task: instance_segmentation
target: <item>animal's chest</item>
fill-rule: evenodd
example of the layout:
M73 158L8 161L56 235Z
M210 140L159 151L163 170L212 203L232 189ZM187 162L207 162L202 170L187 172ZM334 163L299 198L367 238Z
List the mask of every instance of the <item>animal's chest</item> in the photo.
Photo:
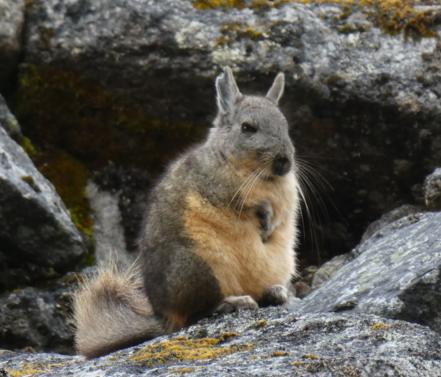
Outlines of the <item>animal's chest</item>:
M230 208L216 208L195 193L188 196L184 220L186 232L195 244L194 252L202 258L210 267L218 282L224 296L247 294L251 294L255 299L259 299L265 289L276 284L286 284L294 272L294 245L296 234L295 216L297 201L295 186L286 190L258 190L248 198L246 205L247 210L241 214ZM264 243L261 237L258 220L255 214L254 209L261 200L268 200L274 209L274 216L272 220L277 224L269 239Z

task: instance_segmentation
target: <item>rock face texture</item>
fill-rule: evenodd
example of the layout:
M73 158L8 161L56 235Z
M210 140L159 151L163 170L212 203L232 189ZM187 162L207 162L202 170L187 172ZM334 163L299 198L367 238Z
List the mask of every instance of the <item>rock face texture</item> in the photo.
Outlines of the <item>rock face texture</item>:
M423 205L433 211L440 210L440 171L441 151L441 7L428 0L415 7L407 0L368 2L301 4L294 1L230 0L68 0L0 0L0 93L5 94L14 111L13 116L0 96L0 347L17 350L29 346L41 351L72 352L72 333L68 317L70 306L67 296L74 285L70 278L54 281L61 274L75 269L87 252L83 237L95 231L98 250L103 259L109 246L133 251L149 187L166 163L191 143L204 139L215 111L214 79L224 65L232 66L243 92L263 92L278 71L285 71L287 84L282 106L290 121L309 211L313 214L323 203L322 196L331 196L338 212L329 207L329 219L323 224L305 217L306 228L323 235L322 259L353 249L364 231L362 242L350 253L337 258L318 270L305 271L296 288L301 299L292 300L288 308L269 308L207 319L191 328L97 360L85 361L79 357L7 352L0 353L0 376L34 375L133 376L184 374L194 375L409 376L441 376L441 243L441 212L420 212ZM301 260L318 260L306 235ZM368 222L383 216L366 229ZM313 292L308 294L313 275Z
M52 185L41 175L23 149L8 136L3 127L0 128L0 288L12 288L56 275L73 267L85 253L86 249L82 236L73 224L67 211ZM0 120L9 117L1 115Z
M70 317L71 311L71 294L76 284L76 276L72 273L55 282L52 282L41 288L28 287L1 294L0 299L0 348L6 349L45 350L61 353L72 353L73 335L73 324Z
M414 8L405 1L388 9L383 1L381 8L354 6L350 9L330 4L308 4L246 1L228 2L168 0L158 1L114 0L111 7L105 0L34 0L28 5L24 58L20 66L16 113L28 135L39 145L60 147L89 169L101 169L110 159L119 166L147 169L156 175L161 167L191 142L200 141L210 124L215 108L213 79L223 65L232 66L244 91L262 91L278 71L285 71L287 78L287 87L282 105L292 124L292 134L296 143L303 172L315 165L335 189L331 197L346 221L330 210L330 219L323 234L326 248L322 255L340 253L353 247L368 222L400 204L414 201L415 187L441 160L441 84L439 30L441 8L434 5L428 10ZM307 195L311 206L320 204L319 195L314 191ZM321 180L312 172L313 177L304 180L305 185L316 177L316 186ZM225 8L215 4L231 4Z
M441 265L441 244L438 239L441 229L441 213L427 212L410 215L383 227L362 243L352 252L354 259L346 264L318 289L305 298L301 304L295 304L293 310L305 313L334 311L338 312L347 311L362 313L370 313L390 318L398 318L426 325L441 333L441 281L440 277Z
M24 26L25 4L25 0L0 0L0 92L1 92L10 88L14 81L14 73L17 69L17 65L19 60L19 56L22 51L22 33Z
M441 168L436 168L433 173L426 177L424 184L424 191L425 203L428 208L435 210L441 210Z
M441 375L441 337L423 326L400 321L386 320L375 316L356 314L325 314L301 316L290 314L281 309L270 308L255 312L248 312L211 319L172 336L164 337L105 357L85 362L81 357L68 357L52 354L23 354L5 353L0 356L0 366L7 375L28 370L43 376L77 375L86 377L99 376L166 376L183 374L191 376L279 376L288 375L311 376L358 376L362 377L402 375L408 377L420 376L435 377Z
M10 137L17 141L21 141L23 136L20 126L16 118L10 111L5 102L4 98L0 94L0 126L3 127Z

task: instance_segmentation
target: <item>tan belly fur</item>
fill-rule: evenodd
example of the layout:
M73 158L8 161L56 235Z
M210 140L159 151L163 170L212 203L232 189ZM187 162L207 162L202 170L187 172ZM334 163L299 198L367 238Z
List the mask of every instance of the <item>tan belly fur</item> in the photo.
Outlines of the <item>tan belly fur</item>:
M272 182L262 181L255 187L245 203L245 211L239 216L238 211L231 208L221 208L215 207L197 193L193 192L186 197L186 208L184 214L184 221L187 234L195 243L194 252L198 255L210 266L224 296L249 294L258 300L266 289L276 284L286 285L291 277L295 272L294 248L296 239L296 223L295 219L298 205L297 188L297 182L294 174L289 174ZM273 207L274 215L273 221L278 225L267 242L263 243L259 231L259 225L255 212L256 206L264 200L269 201Z

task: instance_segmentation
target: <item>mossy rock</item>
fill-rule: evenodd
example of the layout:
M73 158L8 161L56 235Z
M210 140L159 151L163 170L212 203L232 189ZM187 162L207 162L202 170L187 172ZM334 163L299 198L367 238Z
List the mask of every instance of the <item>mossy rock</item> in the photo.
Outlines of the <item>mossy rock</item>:
M417 9L415 2L410 0L252 0L248 1L244 0L194 0L192 3L195 8L201 10L218 9L216 8L227 9L232 8L241 9L248 8L258 10L262 10L280 7L287 4L336 5L345 8L344 16L347 17L356 11L360 10L366 13L376 26L381 28L386 32L393 35L403 32L405 35L431 37L435 36L434 28L437 16L430 10L421 10ZM342 32L347 32L350 27L342 28ZM422 1L418 5L426 3ZM432 3L428 0L428 4Z
M90 207L84 191L91 172L104 168L110 162L123 167L135 167L147 170L154 175L183 147L201 137L205 129L191 124L170 124L149 116L140 105L119 99L110 91L91 79L83 77L78 73L51 66L39 66L26 64L21 67L19 84L16 99L16 114L27 136L23 141L23 146L41 171L54 185L71 213L72 219L79 229L89 236L93 233Z

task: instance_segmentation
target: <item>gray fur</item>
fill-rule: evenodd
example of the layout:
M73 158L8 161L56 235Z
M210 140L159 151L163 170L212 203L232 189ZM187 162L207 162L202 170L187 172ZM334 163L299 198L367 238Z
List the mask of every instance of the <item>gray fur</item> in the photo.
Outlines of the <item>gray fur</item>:
M273 84L269 90L266 96L266 98L267 98L272 101L277 105L279 101L283 94L285 85L285 77L283 73L279 73L276 77Z
M254 310L258 309L258 305L252 297L248 295L242 296L229 296L223 299L222 303L217 307L216 312L221 313L230 313L235 311L244 310Z
M289 168L294 166L294 148L289 137L287 121L276 105L283 92L283 75L278 75L266 97L241 95L231 70L228 66L216 80L218 113L206 141L190 150L171 164L152 192L140 237L139 246L142 263L140 274L130 272L122 273L114 269L103 271L94 280L86 282L75 295L75 317L77 325L76 341L79 352L89 357L103 354L120 347L187 325L212 312L222 304L225 310L241 308L257 308L257 304L250 295L222 297L220 287L209 265L194 252L196 245L184 227L186 202L190 194L195 194L212 207L237 211L242 194L237 195L244 180L240 168L251 162L260 173L256 178L271 182L276 177L286 173L274 172L275 161L281 156L290 162ZM271 205L266 202L248 212L255 215L263 239L269 239L274 226ZM273 290L268 295L281 301L280 290ZM140 280L145 291L138 289Z
M216 79L218 114L205 142L193 148L170 165L167 171L151 195L150 205L140 240L140 249L143 256L145 288L156 314L160 316L172 310L179 310L190 313L194 320L213 311L222 301L218 285L210 269L192 250L194 245L183 229L183 208L187 194L191 192L197 192L210 203L221 208L228 207L240 184L235 177L229 177L221 174L225 166L235 160L253 159L261 166L270 165L277 155L285 155L294 165L294 148L288 133L288 123L276 104L283 91L283 75L278 75L269 92L270 98L254 96L245 96L241 94L233 77L231 69L227 67ZM245 135L241 130L241 126L244 121L258 127L258 131L252 135ZM271 225L265 217L263 237L268 238ZM271 172L268 168L261 179L271 179ZM265 207L266 212L270 214L271 208Z
M256 215L259 220L260 225L261 229L261 236L263 243L267 242L271 235L274 229L274 224L272 220L273 218L273 210L270 203L268 201L264 201L256 210Z
M243 97L239 90L239 89L233 75L232 70L228 67L226 67L223 73L217 77L215 83L217 95L217 102L219 111L225 114L233 114L236 103Z

